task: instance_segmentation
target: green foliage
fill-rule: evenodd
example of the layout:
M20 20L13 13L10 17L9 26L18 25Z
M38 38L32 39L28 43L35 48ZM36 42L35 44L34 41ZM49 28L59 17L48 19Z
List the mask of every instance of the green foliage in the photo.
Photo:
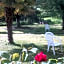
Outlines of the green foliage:
M3 3L9 6L11 6L14 2L15 4L14 0L2 0Z
M34 64L37 64L36 60L35 62L34 60Z
M57 61L59 60L55 59L49 59L48 64L57 64Z
M20 3L22 2L23 4L25 0L15 0L15 2Z
M55 17L45 17L44 20L48 21L49 24L60 24L62 21L62 19L58 17L59 18Z
M60 15L61 17L62 11L60 5L61 4L64 6L64 0L44 0L46 1L42 0L38 0L40 1L37 1L37 7L41 9L42 11L42 16L59 16ZM63 8L64 8L64 7L63 7Z
M2 56L3 57L7 58L8 60L10 56L9 53L3 53Z
M1 64L7 63L10 63L10 61L8 60L3 60L2 59Z
M25 0L24 2L29 3L27 4L32 4L37 1L35 0Z
M21 62L22 60L22 62L26 60L25 59L26 53L24 52L22 52Z
M25 22L21 22L21 25L27 25L29 23Z

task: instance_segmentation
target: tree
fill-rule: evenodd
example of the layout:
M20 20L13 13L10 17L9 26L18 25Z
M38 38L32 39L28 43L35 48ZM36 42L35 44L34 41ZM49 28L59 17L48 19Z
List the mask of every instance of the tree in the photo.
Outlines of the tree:
M12 33L12 26L13 14L13 8L11 7L5 7L6 16L6 20L8 33L8 39L11 44L13 44L13 40Z
M5 17L7 25L8 35L8 37L9 43L14 44L12 31L12 24L13 18L14 10L18 9L16 8L20 9L24 8L24 6L28 7L33 4L34 4L35 0L0 0L1 7L2 6L3 6L5 10ZM17 11L17 13L18 13L18 12Z
M14 8L11 6L14 0L1 0L0 4L1 2L3 9L4 7L5 13L5 18L7 26L8 33L8 37L9 43L13 44L14 43L12 35L12 24L13 16Z
M21 28L20 21L20 15L18 13L14 16L16 16L17 26L17 28Z
M59 4L62 14L61 14L63 22L62 24L62 28L64 31L64 0L60 0Z
M64 30L64 0L53 0L52 2L51 0L51 4L53 7L52 8L58 12L55 12L59 14L57 15L61 14L59 15L61 16L63 21L62 24L62 30Z
M60 15L61 16L63 21L62 24L62 28L64 31L64 0L36 0L37 2L37 7L40 7L42 10L42 12L46 12L48 16L49 14L48 15L49 12L52 16L56 16Z

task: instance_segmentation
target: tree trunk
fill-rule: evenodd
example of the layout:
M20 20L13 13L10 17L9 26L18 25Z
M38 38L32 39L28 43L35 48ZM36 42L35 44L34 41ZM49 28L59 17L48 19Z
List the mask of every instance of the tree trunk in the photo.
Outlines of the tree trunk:
M6 20L8 33L8 40L10 44L13 44L13 40L12 33L12 26L13 14L13 8L11 7L5 7L6 16Z
M63 12L62 21L63 19L62 26L62 30L64 30L64 14Z
M20 22L20 17L18 13L17 14L16 16L17 28L20 28L21 27Z
M63 5L61 1L60 6L62 14L62 21L63 19L62 26L62 30L64 30L64 3Z
M20 20L18 19L16 19L17 23L17 28L20 28L22 26L20 24Z

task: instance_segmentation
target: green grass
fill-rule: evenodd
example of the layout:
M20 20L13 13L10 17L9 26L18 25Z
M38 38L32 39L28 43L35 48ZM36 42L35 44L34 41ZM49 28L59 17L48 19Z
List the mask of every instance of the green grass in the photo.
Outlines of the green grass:
M46 17L48 18L44 18L44 20L51 20L51 24L59 24L63 21L62 20L61 18L51 17Z

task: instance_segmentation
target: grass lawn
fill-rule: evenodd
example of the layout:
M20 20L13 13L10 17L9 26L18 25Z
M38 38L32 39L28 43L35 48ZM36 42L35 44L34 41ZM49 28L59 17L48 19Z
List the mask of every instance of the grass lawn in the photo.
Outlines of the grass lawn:
M19 53L20 49L22 49L23 45L24 46L27 48L32 47L36 47L40 50L38 51L42 51L47 55L48 59L51 58L56 58L63 57L64 55L64 31L61 30L62 26L60 25L50 25L50 31L54 33L54 34L62 39L63 48L63 52L60 52L60 50L56 50L56 55L54 56L51 49L50 52L47 52L47 41L46 41L44 36L45 32L44 29L44 25L37 24L35 25L22 25L22 27L20 28L13 28L13 34L14 42L21 45L21 47L10 45L6 46L8 45L4 45L8 42L7 31L7 30L6 26L0 26L0 41L4 43L3 44L1 43L3 45L0 45L1 46L0 50L14 50L14 52L17 52L17 49ZM34 58L33 56L32 60ZM14 26L13 25L13 27L14 27Z
M48 17L44 18L44 20L48 20L53 21L51 22L55 24L59 24L63 21L62 20L61 18L51 17Z

